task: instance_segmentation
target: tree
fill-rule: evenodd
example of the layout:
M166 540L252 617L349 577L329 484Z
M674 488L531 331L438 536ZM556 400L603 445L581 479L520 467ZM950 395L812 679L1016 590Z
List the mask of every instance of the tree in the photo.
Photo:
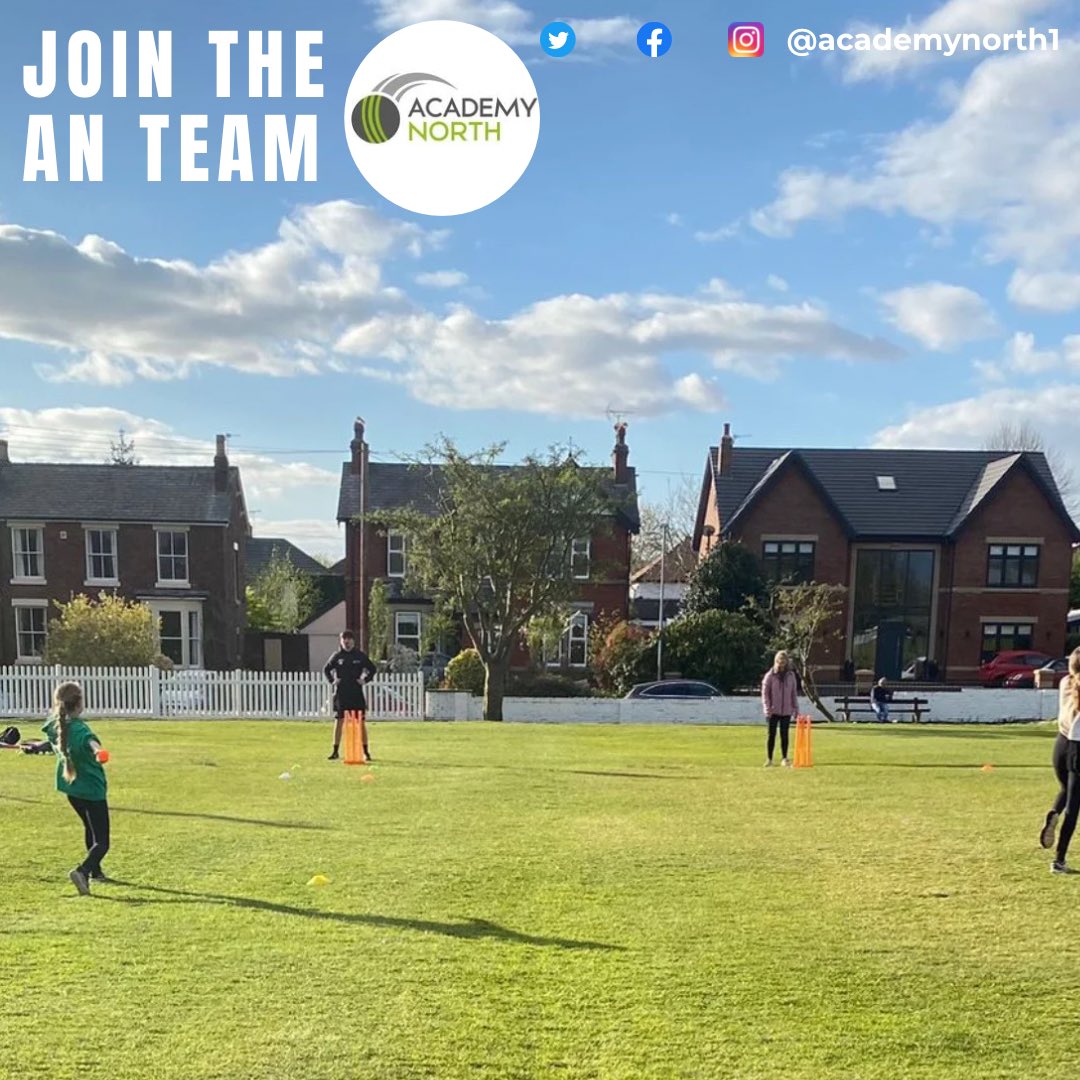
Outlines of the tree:
M529 620L524 629L524 637L536 672L544 670L546 658L558 655L561 642L572 616L572 610L567 606L561 605L550 611L535 615Z
M368 651L372 660L381 661L386 659L390 638L390 615L385 582L381 579L376 579L372 584L369 594L368 607Z
M740 611L749 603L757 608L767 603L769 591L758 560L750 550L737 542L725 541L716 545L705 559L699 562L691 576L683 607L684 613L691 614L713 610Z
M519 466L498 466L501 444L469 455L443 437L412 462L413 467L425 471L430 482L430 512L415 508L378 516L378 523L408 536L410 569L425 590L462 614L465 630L485 667L485 720L500 720L511 656L531 618L557 612L577 594L581 585L572 575L573 540L597 535L616 509L606 486L607 471L582 467L571 452L555 446L544 456L530 455Z
M686 678L704 680L726 693L738 687L756 683L760 677L767 644L766 632L760 623L744 612L712 610L682 616L670 624L665 632L666 662Z
M841 639L842 632L836 627L843 612L847 590L844 586L818 583L809 583L777 587L771 597L772 650L786 650L801 680L804 693L828 720L836 719L818 694L811 658L815 651L832 641Z
M1073 552L1069 594L1069 605L1070 609L1080 608L1080 550Z
M140 464L140 460L135 453L135 442L125 439L124 429L120 427L117 442L110 442L110 454L105 463L123 466L132 466Z
M669 487L666 498L660 501L646 500L641 503L639 514L641 527L639 533L632 538L632 569L635 571L658 559L664 548L664 531L667 527L667 549L670 550L693 534L699 504L699 488L690 477L683 477L679 483Z
M656 634L643 627L615 618L595 620L590 630L590 668L595 685L604 692L623 695L635 685L656 678Z
M283 555L276 546L272 552L270 561L246 590L248 627L253 630L282 633L294 633L310 619L315 610L316 590L310 576L297 568L287 553Z
M66 603L54 602L59 614L50 621L44 659L47 664L79 666L101 666L144 667L153 663L159 652L157 625L152 611L145 605L107 593L96 601L81 593Z
M1075 515L1077 490L1075 472L1059 449L1049 447L1042 435L1030 422L1025 420L1018 423L1003 421L995 428L984 444L984 449L1017 453L1027 451L1044 453L1061 497L1070 511Z

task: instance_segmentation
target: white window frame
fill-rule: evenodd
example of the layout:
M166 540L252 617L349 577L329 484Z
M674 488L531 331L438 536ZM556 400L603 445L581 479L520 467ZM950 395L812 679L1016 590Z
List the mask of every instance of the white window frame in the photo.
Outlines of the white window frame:
M161 619L165 612L178 612L181 618L181 662L178 666L185 669L200 669L204 668L205 646L205 621L202 601L184 600L151 599L144 601L154 614L159 650L164 651L161 647ZM191 633L191 618L193 614L197 622L197 635L193 637Z
M574 580L588 580L591 574L591 539L587 538L572 539L570 556L571 566L571 575ZM584 573L577 573L576 564L579 558L584 560Z
M12 600L15 627L16 661L19 665L29 664L41 664L43 660L43 655L24 655L22 651L22 636L24 632L20 625L20 612L36 610L43 612L44 635L43 653L48 637L48 610L49 602L45 600ZM30 634L38 633L31 629Z
M84 536L86 579L84 584L88 586L119 586L118 543L119 528L114 525L94 524L96 525L84 525ZM112 538L111 545L112 549L111 554L113 564L114 576L110 577L94 577L93 572L93 560L94 556L92 552L91 537L93 533L111 534ZM103 554L99 554L95 557L104 558Z
M560 642L560 660L566 658L567 666L574 668L583 668L588 666L588 650L589 614L585 611L575 611L571 617L567 629ZM580 645L582 659L578 662L574 660L574 645ZM581 634L575 634L580 628Z
M10 533L12 548L12 573L11 584L15 585L30 584L46 584L45 570L44 523L15 522L10 524ZM23 551L20 555L20 549L18 539L19 533L37 533L38 543L37 555L39 563L40 575L30 575L21 573L20 558L29 553Z
M387 532L387 576L396 579L401 579L405 577L407 572L407 546L405 533ZM395 572L393 568L393 557L400 557L400 572Z
M157 577L156 588L190 588L190 562L191 558L190 537L190 532L187 526L155 526L156 570ZM185 552L183 557L185 573L184 577L175 579L165 578L162 572L162 559L161 540L163 536L174 536L179 534L184 536ZM180 558L173 552L163 557L174 560Z
M418 611L396 611L394 619L394 643L399 646L412 649L419 655L422 653L421 646L423 634L422 614ZM415 635L407 635L407 641L416 641L415 647L402 641L400 630L401 621L406 620L415 621L417 631Z

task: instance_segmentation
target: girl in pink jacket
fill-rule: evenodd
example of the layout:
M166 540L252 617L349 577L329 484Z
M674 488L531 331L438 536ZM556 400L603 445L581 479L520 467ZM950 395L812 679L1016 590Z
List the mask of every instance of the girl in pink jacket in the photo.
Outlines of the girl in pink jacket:
M787 653L782 650L775 654L773 666L764 676L761 689L763 711L768 723L767 756L765 767L772 767L777 731L779 729L783 767L791 767L788 755L790 726L792 717L798 713L797 679Z

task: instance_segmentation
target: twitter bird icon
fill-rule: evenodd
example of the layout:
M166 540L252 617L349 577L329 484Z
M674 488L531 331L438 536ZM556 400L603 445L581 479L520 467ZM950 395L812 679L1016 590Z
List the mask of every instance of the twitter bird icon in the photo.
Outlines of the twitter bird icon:
M540 45L544 52L551 57L564 57L572 51L576 43L576 37L573 29L568 23L555 21L550 23L543 28L540 35Z

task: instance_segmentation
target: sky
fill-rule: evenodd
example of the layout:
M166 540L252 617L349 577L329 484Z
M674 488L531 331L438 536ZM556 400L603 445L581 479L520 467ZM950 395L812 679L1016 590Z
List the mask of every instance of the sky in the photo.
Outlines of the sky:
M622 417L644 500L662 503L678 485L700 480L707 450L729 421L739 446L980 447L1002 422L1033 426L1068 466L1080 467L1074 420L1080 410L1080 16L1075 3L1040 0L825 0L814 5L657 0L544 7L527 0L374 0L314 5L224 0L211 8L122 0L95 6L56 0L8 12L0 51L0 428L13 460L103 460L122 427L144 463L209 463L216 433L229 433L230 459L240 465L257 535L285 536L311 552L339 558L344 542L335 520L338 480L356 416L364 417L374 460L399 460L442 434L471 449L504 442L506 460L570 440L596 463L609 460L615 418ZM383 200L355 170L341 127L345 94L358 63L388 32L433 17L469 21L500 35L527 63L540 95L541 129L535 156L520 182L493 205L460 217L420 217ZM179 183L176 120L166 135L164 180L148 184L139 112L207 113L211 162L216 162L223 113L249 114L259 161L263 112L319 113L317 182ZM42 30L56 30L60 41L85 28L110 41L113 30L173 30L175 95L168 101L72 97L65 84L44 102L23 93L22 65L39 63ZM323 99L293 98L287 46L284 98L217 101L208 30L323 30ZM798 27L834 34L855 29L990 33L1059 28L1058 52L870 52L793 57L785 41ZM59 184L22 179L29 114L68 113L101 112L107 145L102 183L67 183L64 153ZM764 56L730 58L726 26L736 16L765 24ZM578 44L568 58L548 58L538 47L540 28L556 18L574 25ZM659 60L637 51L637 27L661 20L674 44Z

